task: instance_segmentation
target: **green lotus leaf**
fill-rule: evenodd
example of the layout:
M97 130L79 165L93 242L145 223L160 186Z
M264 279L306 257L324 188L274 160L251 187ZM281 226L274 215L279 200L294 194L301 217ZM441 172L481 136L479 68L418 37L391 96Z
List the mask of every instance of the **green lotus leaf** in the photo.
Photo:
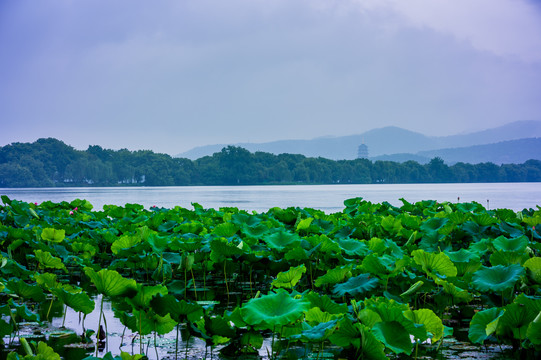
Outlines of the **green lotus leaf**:
M532 321L527 330L527 334L526 335L529 340L535 345L541 345L541 310L533 321Z
M335 302L327 295L321 295L312 291L304 296L304 299L309 301L312 307L318 307L321 311L332 314L344 314L348 312L348 308L346 304L339 304Z
M432 334L431 339L433 343L436 342L443 337L444 333L444 326L441 319L430 309L421 309L417 310L409 310L404 312L404 316L415 323L424 325L427 331Z
M280 251L289 246L300 243L300 239L297 234L289 232L283 228L280 229L271 234L264 236L263 239L271 249L274 249Z
M351 239L337 239L337 243L342 250L349 256L363 256L367 254L369 250L365 242L357 240Z
M524 304L512 303L505 306L504 311L505 311L499 321L498 334L512 333L513 338L521 340L526 339L529 325L534 320L537 313L532 310L535 310L524 305Z
M499 223L499 220L491 216L485 212L484 212L480 214L473 214L472 217L473 221L479 225L480 226L488 226Z
M336 284L342 281L349 276L351 276L351 271L354 265L348 265L344 266L331 269L327 270L326 274L323 275L317 278L314 284L317 287L328 284Z
M245 347L249 347L255 350L257 350L261 348L263 344L264 339L261 333L257 332L250 331L246 333L245 333L241 336L240 341L241 346Z
M362 344L362 339L361 324L355 323L355 325L348 316L344 316L338 323L338 329L328 338L334 345L345 348L353 347L356 349L360 349ZM383 350L383 345L376 340L376 341Z
M123 278L119 273L114 270L102 269L96 273L91 267L85 267L84 270L85 274L89 277L99 293L112 297L125 295L130 292L136 291L136 280Z
M378 313L370 309L362 309L358 314L358 318L361 323L365 325L369 328L371 328L377 323L382 321L382 320Z
M297 261L301 261L308 260L309 258L308 252L301 247L300 246L289 250L285 253L284 258L289 261L295 260Z
M40 316L38 314L34 313L28 308L26 304L18 304L14 302L12 298L10 298L7 303L8 303L12 314L18 317L27 321L38 321L40 320Z
M82 292L74 293L67 291L62 288L54 288L50 290L56 297L66 305L71 308L77 312L81 312L87 315L91 313L95 309L95 304L86 293Z
M117 255L121 250L129 249L140 243L142 240L140 236L132 235L125 235L115 240L111 246L111 250L113 254Z
M216 238L212 239L210 243L211 253L210 257L212 261L217 262L221 262L233 256L242 254L243 250L239 246L239 245L225 238L221 237L222 238Z
M306 268L304 264L300 264L302 265L295 267L291 267L287 272L281 272L277 274L277 278L272 281L272 286L278 288L293 288L300 280L303 274L306 273Z
M12 292L22 298L27 300L31 299L37 302L41 302L45 300L45 295L42 290L37 284L33 285L27 284L23 280L17 279L11 279L6 283L6 287Z
M395 353L398 354L402 353L411 354L413 347L408 331L397 321L383 321L375 324L371 330L377 340L381 341L384 345Z
M460 277L468 273L473 273L478 270L481 266L480 256L478 254L463 248L457 251L445 251L445 255L446 253L457 268L457 276Z
M449 220L448 218L441 218L433 217L435 218L430 218L422 223L420 227L421 230L425 233L436 232L444 226L446 225Z
M465 302L467 303L473 300L473 295L466 290L462 289L458 287L454 284L450 282L441 279L437 279L435 283L443 287L444 291L453 297L453 300L459 303L461 302Z
M422 280L418 281L409 287L410 288L401 294L399 295L402 297L409 296L412 294L416 293L424 284L425 283Z
M540 284L541 284L541 257L533 257L524 262L523 267L526 268L529 276L535 283Z
M159 293L151 300L150 304L156 313L162 316L164 316L169 313L174 320L180 323L185 321L186 319L191 322L195 322L202 318L204 314L204 310L202 306L198 304L186 302L185 300L177 300L173 295L163 295Z
M286 325L298 319L303 313L309 309L310 305L308 301L292 298L288 292L282 289L278 289L275 293L261 296L260 298L252 299L243 305L241 309L242 316L246 324L267 326L267 328L272 330L276 326Z
M313 307L305 313L305 321L311 324L325 323L335 319L338 316L325 312L321 311L318 307Z
M236 234L239 229L236 225L230 222L226 222L216 226L212 231L212 233L213 233L220 237L224 237L227 238L232 236Z
M0 318L0 337L3 338L11 334L13 330L11 325L7 322Z
M67 270L61 259L53 256L50 252L44 251L37 249L39 250L34 250L34 253L38 261L44 268L48 268L61 269L67 272Z
M493 244L496 249L502 251L523 252L528 245L528 239L526 236L522 236L514 238L509 239L502 235L493 240Z
M329 321L320 323L312 327L309 324L303 323L303 330L301 334L291 338L299 338L306 341L313 342L320 342L324 341L332 335L336 328L338 320L331 320Z
M481 269L474 273L472 282L475 288L481 291L489 291L500 292L512 288L515 284L525 272L525 269L519 265L511 265L507 266L499 265L498 266L488 267L482 267Z
M360 275L349 279L344 283L335 285L332 292L339 296L344 296L345 294L349 294L353 296L367 292L375 288L379 282L379 278L371 278L369 274L362 274Z
M457 269L449 257L449 256L442 252L438 253L429 253L421 249L412 251L412 253L415 263L422 266L423 271L429 275L431 275L435 273L441 276L448 277L453 277L457 276Z
M61 229L48 228L44 228L41 234L41 238L46 241L49 241L55 243L59 243L63 241L65 237L65 230Z
M381 225L383 229L392 234L396 234L402 229L402 225L401 220L396 218L395 216L389 215L381 220Z
M496 251L490 256L489 261L492 266L503 265L505 266L515 264L521 265L529 258L528 254L524 252L518 252L504 251L500 250Z
M480 311L474 314L470 323L470 326L468 334L469 339L474 343L483 343L491 334L495 332L500 318L504 313L503 309L494 307L489 309Z
M302 220L297 224L296 231L298 232L302 230L306 231L307 230L309 229L311 224L314 219L315 218L307 218Z
M169 314L161 316L151 311L138 310L134 310L133 313L137 323L137 331L142 335L147 335L154 331L158 334L163 335L168 333L174 329L177 324L177 322L172 319Z
M163 295L167 295L168 291L167 287L162 285L150 286L145 286L141 284L136 284L136 292L133 297L126 299L129 304L135 309L144 309L148 308L153 297L159 294Z

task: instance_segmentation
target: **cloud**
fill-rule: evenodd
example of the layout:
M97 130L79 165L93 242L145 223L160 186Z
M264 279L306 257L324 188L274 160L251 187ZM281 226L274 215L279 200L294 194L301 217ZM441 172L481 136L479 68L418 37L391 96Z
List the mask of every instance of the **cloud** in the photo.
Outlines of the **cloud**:
M368 10L381 9L391 10L401 15L408 25L422 28L426 28L451 35L460 40L469 42L472 46L481 51L488 51L500 56L507 56L516 57L524 61L533 62L541 62L541 13L539 7L534 1L518 0L410 0L406 1L398 0L356 0L362 9Z

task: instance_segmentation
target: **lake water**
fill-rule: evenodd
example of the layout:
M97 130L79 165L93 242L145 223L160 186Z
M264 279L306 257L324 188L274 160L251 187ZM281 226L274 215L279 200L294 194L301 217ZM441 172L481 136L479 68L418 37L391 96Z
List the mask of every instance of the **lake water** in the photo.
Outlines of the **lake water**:
M460 202L476 201L489 208L507 208L519 211L525 208L534 208L541 203L541 183L467 183L465 184L373 184L351 185L284 185L262 186L197 186L175 187L88 187L66 188L0 188L0 194L8 196L12 199L38 203L49 200L56 202L78 199L86 199L93 204L95 210L101 210L104 204L124 205L128 203L137 203L149 207L154 206L170 208L178 205L187 208L192 208L191 203L196 201L205 208L236 207L243 210L262 212L274 207L309 207L323 210L328 213L343 211L343 201L348 198L361 197L372 202L381 202L385 201L398 206L402 205L399 199L403 198L410 202L430 200L457 202L460 197Z

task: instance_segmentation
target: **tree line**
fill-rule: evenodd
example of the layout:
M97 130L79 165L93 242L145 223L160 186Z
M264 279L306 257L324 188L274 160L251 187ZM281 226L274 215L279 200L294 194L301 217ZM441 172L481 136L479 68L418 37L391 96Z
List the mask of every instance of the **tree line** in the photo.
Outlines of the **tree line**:
M387 161L371 161L367 159L345 160L336 161L323 158L312 158L294 154L282 154L278 155L262 152L251 153L244 148L229 146L214 154L193 161L185 158L177 158L147 150L136 151L103 149L99 146L89 146L86 151L77 150L56 139L49 138L37 140L33 143L14 143L0 148L0 187L107 186L173 186L196 185L250 185L273 184L350 184L395 183L510 182L541 182L541 160L529 160L522 164L503 164L483 163L475 164L459 163L449 166L440 158L433 158L426 166L410 160L403 163Z

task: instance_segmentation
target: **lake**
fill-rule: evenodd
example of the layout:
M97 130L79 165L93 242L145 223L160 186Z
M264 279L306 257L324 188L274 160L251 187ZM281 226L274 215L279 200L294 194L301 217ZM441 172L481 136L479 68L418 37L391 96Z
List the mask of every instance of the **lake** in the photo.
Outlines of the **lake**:
M243 210L262 212L274 207L307 207L320 209L328 213L343 211L343 200L354 197L361 197L372 202L387 202L399 206L403 203L398 199L403 198L410 202L429 200L456 202L465 202L476 201L489 208L508 208L516 211L541 205L541 183L456 183L454 184L370 184L348 185L282 185L260 186L196 186L174 187L87 187L65 188L0 188L0 194L8 196L13 199L39 203L49 200L54 202L69 201L77 198L86 199L93 204L95 210L101 210L104 204L124 205L128 203L137 203L149 207L154 206L170 208L178 205L187 208L192 208L191 203L196 201L205 208L236 207Z

